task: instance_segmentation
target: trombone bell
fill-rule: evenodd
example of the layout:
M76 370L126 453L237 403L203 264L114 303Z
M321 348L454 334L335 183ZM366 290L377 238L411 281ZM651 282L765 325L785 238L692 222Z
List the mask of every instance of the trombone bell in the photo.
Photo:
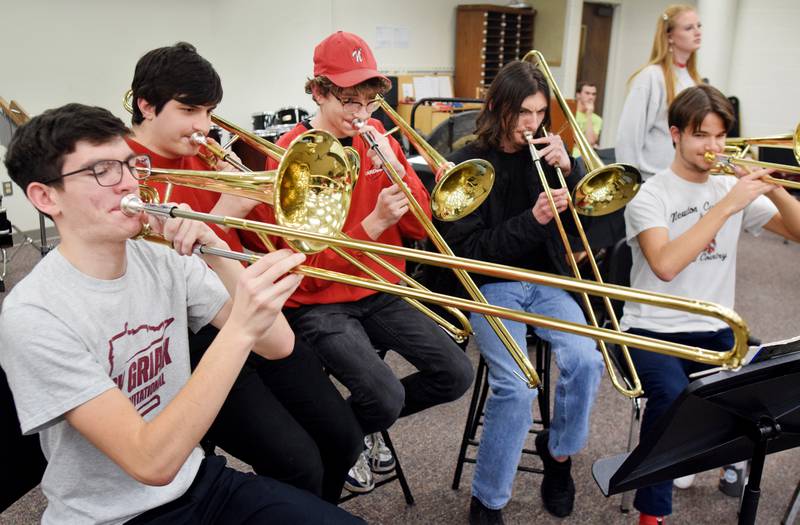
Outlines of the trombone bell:
M586 216L600 216L612 213L622 208L635 196L639 189L641 181L640 173L628 165L616 163L597 168L583 177L573 190L573 199L577 212Z
M431 193L431 207L433 215L440 220L448 222L457 220L469 214L479 207L488 195L494 182L494 169L490 163L482 159L474 159L462 163L449 170L446 175L441 177Z

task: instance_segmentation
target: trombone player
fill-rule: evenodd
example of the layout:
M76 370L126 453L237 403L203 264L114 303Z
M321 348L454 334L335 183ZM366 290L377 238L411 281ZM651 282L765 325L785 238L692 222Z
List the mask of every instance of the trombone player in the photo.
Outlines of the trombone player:
M800 241L800 203L780 186L761 180L771 170L761 169L749 173L737 167L738 178L710 175L714 164L705 158L708 151L717 154L723 151L727 132L733 121L733 107L719 90L707 85L700 85L683 90L671 104L668 113L669 130L675 147L674 157L670 167L649 179L625 210L627 241L632 250L631 287L710 301L733 308L737 244L742 229L757 235L764 229L796 242ZM624 331L721 351L730 348L733 340L732 330L717 319L626 301L621 324ZM631 355L648 397L640 434L645 434L688 384L688 375L707 366L665 355L631 349ZM672 481L637 490L634 505L640 512L640 525L656 525L671 513Z
M350 403L366 436L391 427L396 419L460 397L470 386L473 376L472 366L465 354L434 322L396 296L308 277L287 302L284 312L295 331L307 336L329 372L350 391ZM345 146L352 145L360 155L360 170L343 233L352 238L400 246L403 239L423 239L425 229L409 211L409 204L400 188L392 183L384 172L377 152L370 148L363 135L370 134L381 154L394 168L430 217L429 196L394 138L383 136L385 131L380 122L370 117L380 104L374 98L390 89L390 81L377 71L377 63L367 43L356 35L338 30L315 47L313 77L307 81L305 89L319 107L313 118L302 122L278 140L278 146L286 146L297 136L311 128L330 132ZM394 459L378 437L368 438L369 453L361 455L348 476L345 487L354 492L368 492L374 487L373 472L385 472L393 469ZM307 265L357 275L360 271L329 249L309 257ZM417 370L400 380L378 354L377 348L395 350ZM259 204L247 218L268 222L275 222L272 208ZM399 279L361 254L353 253L360 261L395 284ZM242 233L246 247L265 252L265 246L249 232ZM400 270L405 270L404 261L388 258L389 262Z
M457 255L530 269L551 272L559 268L558 258L563 259L563 249L553 226L553 211L537 175L526 133L534 133L532 144L538 148L542 166L549 178L555 180L555 169L560 168L571 186L581 179L559 136L541 134L542 125L549 122L550 88L542 72L529 62L515 61L502 68L488 90L486 101L477 120L477 139L449 158L456 163L468 158L482 158L494 165L496 178L492 192L476 211L453 224L444 235ZM489 365L489 382L492 392L486 403L483 430L472 487L470 524L503 523L501 510L511 498L511 489L525 439L531 426L531 405L537 394L514 375L515 364L482 315L473 315L471 319L480 351ZM571 456L584 448L588 434L589 417L604 366L593 339L536 327L537 336L551 343L561 373L556 387L554 415L550 431L541 433L536 437L536 447L543 460L545 470L541 490L545 508L553 515L563 517L572 513L575 489L571 474ZM491 304L540 314L585 324L584 314L574 299L564 290L527 283L481 278L480 289ZM520 347L525 348L526 324L504 321ZM567 208L567 189L553 189L551 194L559 215ZM569 214L563 214L563 221L575 227Z
M325 373L316 355L300 333L296 333L293 353L284 359L268 360L256 355L249 356L231 392L205 438L253 467L256 472L309 491L334 504L338 501L348 469L361 451L360 429L352 411L343 400ZM202 170L212 169L197 157L201 146L192 140L194 133L208 134L211 122L211 113L222 99L223 92L220 78L210 62L201 56L191 44L180 42L174 45L150 50L137 62L132 83L132 136L126 139L130 148L138 154L148 154L155 168ZM213 192L174 185L172 201L188 204L195 211L225 214L242 199ZM207 326L190 337L193 366L199 361L216 332L215 327ZM242 244L236 230L212 226L234 251L242 251ZM231 171L231 166L219 162L214 169ZM166 188L157 185L163 199Z

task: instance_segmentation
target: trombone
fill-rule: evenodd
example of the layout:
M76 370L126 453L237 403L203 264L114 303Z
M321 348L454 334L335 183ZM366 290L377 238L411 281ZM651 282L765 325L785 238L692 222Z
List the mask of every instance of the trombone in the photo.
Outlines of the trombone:
M556 227L559 233L566 252L568 262L575 278L581 280L582 276L569 241L568 237L555 204L547 178L542 166L542 162L536 147L532 142L533 138L533 132L527 131L523 134L528 142L530 152L552 212ZM641 383L626 346L620 344L620 349L631 376L632 388L628 389L618 378L611 361L609 353L603 340L598 340L600 350L602 354L613 386L621 393L627 397L634 398L643 394ZM567 192L567 205L571 213L595 278L596 282L603 283L602 277L593 255L572 198ZM592 326L597 327L599 325L587 293L580 293L587 315ZM613 329L619 331L620 329L616 315L609 299L604 296L603 300L605 308ZM560 168L556 166L556 172L561 188L567 188L566 181ZM547 130L542 125L542 131L546 136ZM576 129L575 134L581 133L580 129Z
M449 307L444 308L461 324L461 328L454 325L422 303L412 298L404 297L405 301L432 319L451 335L454 340L460 343L466 341L472 331L469 321L465 315L458 309ZM409 286L420 289L425 289L421 284L382 258L372 253L364 253L365 256L404 282ZM329 246L331 250L357 268L374 279L387 282L386 279L349 253L335 246ZM230 162L242 172L254 174L256 173L240 163L228 153L225 149L207 141L203 143L215 157ZM274 249L272 242L265 235L258 235L267 248ZM230 191L223 185L213 189L222 193L230 193ZM338 233L339 236L345 237L344 233ZM357 168L352 168L355 176ZM255 199L264 202L260 197ZM201 134L197 133L200 137L205 138ZM273 204L267 200L266 204ZM357 159L359 154L355 153Z
M296 230L283 226L242 219L183 210L174 205L144 203L137 195L126 195L121 200L120 209L130 215L142 213L164 217L177 217L292 239L375 253L458 270L475 272L504 279L530 282L546 286L553 286L569 291L647 304L704 315L721 320L731 327L734 335L734 344L731 349L722 352L576 323L423 290L385 283L322 269L301 266L297 271L309 276L380 291L503 318L549 329L563 331L612 343L629 345L646 350L733 370L740 368L748 348L747 341L749 331L745 322L735 311L718 304L615 285L598 283L491 263L379 243L326 236L315 232ZM235 252L232 257L241 259L242 255Z
M800 167L796 167L788 165L761 161L745 158L740 158L738 154L731 155L715 153L711 151L707 151L704 155L705 161L716 164L713 169L719 174L730 175L735 175L734 166L766 168L789 174L796 174L800 175ZM768 175L764 175L760 180L791 189L800 189L800 182L788 179L782 179Z
M531 50L522 59L539 65L549 84L553 88L554 94L574 134L576 142L588 172L574 188L572 198L576 206L577 213L588 216L600 216L612 213L625 206L639 190L641 183L641 176L638 170L631 165L619 163L604 165L597 154L580 131L579 126L560 92L544 57L538 50Z
M490 163L482 159L471 159L449 168L442 174L431 193L431 211L436 218L446 222L455 221L471 213L487 198L494 181L494 168ZM380 103L380 107L408 139L435 173L447 167L450 163L418 134L386 101L382 96L376 95L375 100Z
M390 180L402 190L408 201L410 210L423 227L431 240L439 251L446 256L454 256L454 254L392 165L380 149L375 139L369 131L361 134L369 147L374 151L381 161L384 172L389 176ZM498 337L524 375L521 379L527 383L530 388L534 388L540 384L540 380L526 353L522 351L505 326L496 316L486 316L487 322ZM488 305L488 302L470 276L464 269L453 267L455 274L470 296L476 302ZM394 121L404 132L412 133L419 137L403 120L396 116L398 120ZM365 123L356 117L351 124L359 130ZM491 169L491 164L485 161L473 161L475 166L483 166L488 165ZM394 113L382 98L378 97L382 106ZM460 168L465 165L471 165L469 160L455 167ZM448 173L463 173L454 169L448 170ZM438 193L445 191L449 188L449 184L440 187L445 188ZM463 204L460 199L455 203L458 207ZM493 182L494 172L492 167L490 176ZM481 201L489 194L487 189ZM460 217L460 213L453 213L456 218ZM443 182L446 177L442 177L439 182ZM442 157L442 163L446 162ZM453 177L447 177L448 181Z
M319 130L313 130L300 135L285 149L250 133L213 113L212 120L255 149L280 163L276 171L254 172L239 161L225 149L208 140L198 131L191 136L192 141L205 147L211 155L234 166L239 172L230 172L150 169L146 180L167 183L167 193L173 184L234 195L259 201L272 206L278 223L333 235L342 235L341 230L347 217L353 187L359 171L360 159L354 147L344 147L329 133ZM422 303L412 298L403 298L410 304L435 321L458 342L464 342L472 332L470 322L463 313L455 308L446 308L461 325L457 327ZM375 254L363 254L411 287L423 288L421 284ZM382 276L342 249L332 246L333 251L373 279L385 280ZM295 250L310 254L322 251L327 246L287 240ZM124 106L131 112L132 91L128 91L124 98ZM275 248L266 235L258 235L267 247ZM323 146L308 149L309 140ZM320 187L327 184L327 190L320 192ZM339 173L341 165L348 174ZM318 184L309 184L314 177Z
M800 164L800 124L798 124L793 133L758 137L744 137L746 138L736 137L726 138L726 146L730 146L738 148L743 148L749 146L757 146L761 145L773 147L787 148L792 149L796 161Z
M602 202L602 209L593 209L593 215L602 215L618 209L626 205L638 190L638 182L633 183L641 177L637 170L631 166L622 165L602 166L599 159L577 124L550 72L547 62L539 51L530 51L523 60L535 58L538 66L544 75L569 122L578 145L587 163L587 168L590 164L595 168L581 180L576 187L576 191L581 191L586 195L585 202ZM526 130L525 135L531 155L553 214L556 227L559 233L566 252L568 262L575 278L583 279L559 214L556 208L548 181L537 149L533 143L533 133ZM625 365L630 373L632 387L628 388L618 378L607 348L603 340L598 340L600 350L603 356L609 376L614 387L625 396L632 398L640 396L643 392L639 378L626 345L619 345ZM567 205L571 213L596 282L602 284L603 280L579 217L580 210L571 196L567 192ZM609 298L604 296L603 301L606 313L613 329L620 332L618 320ZM587 293L581 293L586 313L592 326L599 326ZM568 188L560 167L556 166L556 172L561 188ZM591 192L598 191L604 192L603 198L595 198ZM618 191L618 183L623 183L622 187L630 191ZM603 184L593 184L600 177L604 178ZM542 134L547 135L547 129L542 125ZM606 195L608 184L612 188ZM629 176L631 181L622 181Z

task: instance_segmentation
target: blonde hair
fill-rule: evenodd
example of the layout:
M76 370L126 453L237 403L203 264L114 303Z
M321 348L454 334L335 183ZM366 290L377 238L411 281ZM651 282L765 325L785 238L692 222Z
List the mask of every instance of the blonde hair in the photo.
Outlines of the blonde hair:
M675 18L680 14L687 11L696 11L695 7L685 4L672 4L665 9L658 19L652 48L649 61L635 72L628 80L628 85L646 66L657 65L661 67L665 81L667 100L668 105L674 100L676 79L672 66L673 60L669 42L669 34L675 26ZM686 64L687 71L696 84L701 84L702 80L697 70L697 57L696 52L692 52Z

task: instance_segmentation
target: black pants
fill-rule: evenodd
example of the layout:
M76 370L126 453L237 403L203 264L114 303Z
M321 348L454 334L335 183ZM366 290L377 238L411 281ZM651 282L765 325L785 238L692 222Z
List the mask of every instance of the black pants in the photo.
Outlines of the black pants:
M126 525L189 525L202 524L251 525L271 523L280 524L363 524L363 521L334 506L298 489L265 477L249 473L243 473L226 467L224 457L210 456L204 460L192 485L180 498L146 512L127 522Z
M253 467L257 473L311 492L330 502L338 502L347 472L363 448L362 434L354 413L327 377L318 358L301 337L297 336L294 350L288 358L272 361L251 353L217 417L208 432L204 444L210 442ZM218 332L209 326L190 337L193 368Z
M304 334L330 373L351 392L349 400L365 434L387 429L400 417L407 416L436 405L458 399L471 385L474 374L470 361L462 350L429 318L399 298L385 293L377 293L353 302L316 305L285 309L284 313L295 331ZM416 368L415 372L399 380L379 355L377 349L395 351Z

